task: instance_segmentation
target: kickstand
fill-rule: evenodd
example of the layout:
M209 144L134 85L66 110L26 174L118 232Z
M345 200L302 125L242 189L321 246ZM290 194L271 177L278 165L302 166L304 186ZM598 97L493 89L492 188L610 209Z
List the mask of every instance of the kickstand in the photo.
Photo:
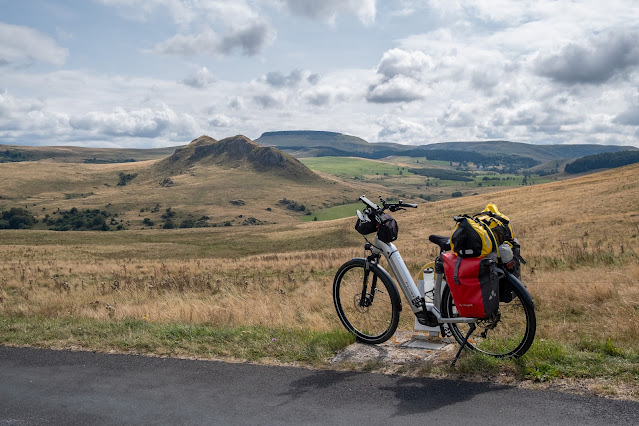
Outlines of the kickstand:
M455 366L456 362L465 346L470 336L474 331L476 327L474 323L471 323L467 334L452 362L451 367Z

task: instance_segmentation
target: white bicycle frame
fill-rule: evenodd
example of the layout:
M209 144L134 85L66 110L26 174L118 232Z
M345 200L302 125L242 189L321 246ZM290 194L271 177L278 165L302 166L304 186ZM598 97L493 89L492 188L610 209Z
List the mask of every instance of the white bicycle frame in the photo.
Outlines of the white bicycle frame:
M385 243L376 236L371 248L372 253L376 255L383 255L387 260L393 274L410 305L411 309L416 316L424 311L432 313L440 324L451 323L474 323L478 318L461 317L449 318L443 318L440 311L441 304L442 274L435 271L434 294L433 303L424 301L417 288L406 265L401 256L398 250L393 243Z

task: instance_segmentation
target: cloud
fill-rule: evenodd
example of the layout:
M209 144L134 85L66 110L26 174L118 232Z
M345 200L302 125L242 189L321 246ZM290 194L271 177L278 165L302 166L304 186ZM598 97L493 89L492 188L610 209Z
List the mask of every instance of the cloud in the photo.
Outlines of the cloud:
M445 127L467 127L475 125L475 116L478 114L473 109L471 105L455 102L449 106L442 116L438 120L439 124Z
M537 74L551 79L556 82L569 85L578 84L599 84L604 83L617 76L621 76L636 68L639 64L639 31L621 31L615 30L604 33L592 38L585 44L570 43L556 53L539 57L535 64L535 70Z
M229 127L233 125L234 123L233 119L223 114L215 114L210 118L208 122L210 126L215 127Z
M5 92L0 94L0 139L6 142L16 142L21 144L28 143L30 139L43 139L48 140L52 137L66 136L69 131L69 119L66 114L47 111L44 104L41 100L24 98L16 98Z
M286 75L280 72L268 72L264 78L264 81L271 86L280 88L281 87L294 87L298 85L302 80L303 76L301 70L293 70L290 74Z
M222 36L208 28L199 33L193 34L178 34L169 39L155 45L151 52L155 53L179 55L189 57L200 55L226 55L238 50L245 55L250 56L256 55L267 45L273 42L275 38L275 32L266 21L259 21L242 28L233 30Z
M202 67L190 76L181 81L181 83L190 87L201 89L201 88L205 88L215 82L215 78L211 72L209 71L207 67Z
M613 119L613 123L618 124L633 126L639 126L639 106L634 106L619 114Z
M248 56L258 55L263 48L273 42L276 37L276 33L271 24L259 15L254 5L242 0L230 2L221 0L195 0L191 1L173 0L101 0L103 4L115 7L123 11L122 16L128 19L145 21L157 13L168 14L180 30L174 36L156 44L153 48L144 50L153 53L177 55L189 57L200 55L227 55L237 51ZM194 32L195 27L198 31Z
M276 36L275 30L265 21L258 21L247 26L230 32L223 37L220 44L221 53L229 53L237 48L242 51L243 54L251 56L258 54L265 46L272 43Z
M320 1L312 0L280 0L281 3L285 4L291 13L312 19L321 20L326 22L333 23L339 15L345 15L352 14L357 15L361 22L367 25L371 24L375 21L376 13L376 4L375 0L324 0Z
M235 96L228 102L228 106L229 108L239 110L244 108L245 107L243 99L239 97Z
M433 66L433 61L429 56L420 51L407 51L395 48L385 52L377 68L377 73L380 77L379 81L369 86L366 96L367 101L373 103L385 103L410 102L424 98L429 91L426 81L429 71Z
M397 48L394 48L384 53L380 62L377 68L378 73L389 79L399 75L419 79L432 69L434 64L432 58L421 51L408 51Z
M273 94L260 94L252 97L253 102L263 108L273 108L278 107L282 105L282 101L278 97Z
M154 138L162 136L183 137L187 138L200 131L194 119L188 114L175 112L166 105L161 105L159 109L144 108L136 110L128 110L121 107L116 107L110 112L90 112L80 116L72 117L69 122L72 129L110 137L124 137Z
M61 47L51 38L31 28L23 26L12 25L0 22L0 63L5 65L29 63L33 61L38 61L50 63L56 65L64 65L69 54L68 49Z
M306 92L303 96L304 100L309 104L315 106L323 106L331 103L333 99L333 93L329 90L323 88L319 88Z
M427 95L427 88L421 85L414 80L403 76L397 76L390 79L384 79L381 83L375 84L370 86L366 94L366 101L373 103L387 103L410 102L422 99Z
M431 134L428 128L422 124L396 116L387 114L376 120L376 124L382 128L377 135L379 141L388 142L393 142L405 144L426 144Z

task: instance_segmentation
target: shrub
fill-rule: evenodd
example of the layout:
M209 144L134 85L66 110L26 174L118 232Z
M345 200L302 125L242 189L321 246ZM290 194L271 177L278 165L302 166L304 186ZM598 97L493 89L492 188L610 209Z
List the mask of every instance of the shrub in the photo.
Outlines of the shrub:
M35 217L31 213L24 209L18 207L14 207L9 210L2 212L2 218L0 221L0 229L23 229L32 228L37 221Z

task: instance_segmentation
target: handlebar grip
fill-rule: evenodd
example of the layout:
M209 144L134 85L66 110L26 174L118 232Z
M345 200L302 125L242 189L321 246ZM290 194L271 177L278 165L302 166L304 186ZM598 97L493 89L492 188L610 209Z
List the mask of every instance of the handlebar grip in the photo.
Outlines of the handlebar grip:
M417 204L411 203L402 203L401 206L404 207L417 208L418 206Z
M359 197L360 201L361 201L369 207L375 210L378 210L379 208L380 207L368 199L365 195L361 195L363 196Z

